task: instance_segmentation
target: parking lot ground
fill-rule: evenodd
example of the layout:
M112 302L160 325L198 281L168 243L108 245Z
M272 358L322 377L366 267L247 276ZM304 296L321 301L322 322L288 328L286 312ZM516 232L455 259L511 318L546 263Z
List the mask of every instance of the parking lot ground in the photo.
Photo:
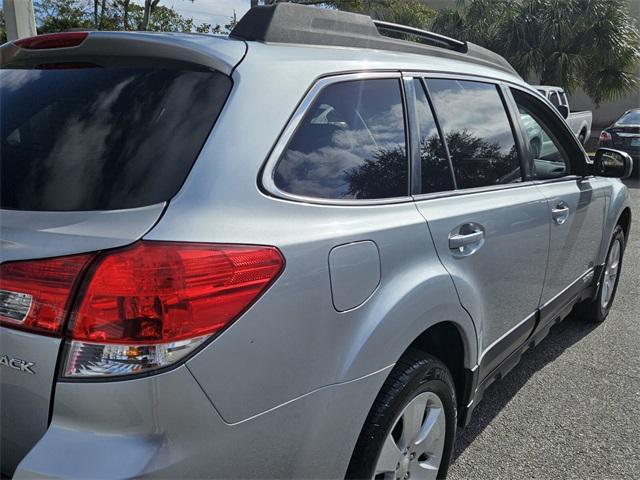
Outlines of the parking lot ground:
M503 380L492 385L475 411L469 426L459 432L449 479L537 478L542 479L640 479L640 182L629 182L635 216L623 263L623 268L615 303L606 321L599 325L585 323L575 314L553 328L547 338L537 347L524 355L519 365Z

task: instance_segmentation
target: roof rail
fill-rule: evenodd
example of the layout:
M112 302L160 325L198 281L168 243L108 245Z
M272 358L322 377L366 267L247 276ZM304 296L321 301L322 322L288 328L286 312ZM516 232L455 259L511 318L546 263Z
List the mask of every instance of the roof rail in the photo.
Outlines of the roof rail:
M467 42L447 37L443 35L428 31L408 26L377 20L372 20L379 32L388 31L386 32L397 33L407 35L412 35L420 38L433 46L445 48L463 53L467 53Z
M500 69L514 75L519 76L511 65L501 56L482 47L431 32L407 26L374 20L369 16L336 10L309 6L286 2L273 5L253 7L243 16L231 32L229 36L249 41L258 41L270 43L281 43L364 48L412 53L456 59ZM383 32L419 37L420 41L410 41L380 34Z

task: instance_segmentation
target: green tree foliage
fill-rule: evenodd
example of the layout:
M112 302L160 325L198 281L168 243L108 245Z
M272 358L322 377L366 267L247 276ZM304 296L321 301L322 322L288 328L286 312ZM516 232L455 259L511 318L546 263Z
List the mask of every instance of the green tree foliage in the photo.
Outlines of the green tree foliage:
M85 28L87 29L94 28L92 4L86 1L78 0L41 0L34 3L37 29L39 33L50 33L72 29Z
M49 33L73 29L169 31L188 32L196 31L200 33L226 33L234 23L235 19L231 18L229 24L223 26L209 24L195 25L192 18L183 17L172 8L162 5L159 0L147 1L143 3L130 0L34 0L34 6L38 33Z
M5 21L4 12L3 10L0 10L0 44L4 44L7 40L6 25Z
M441 10L433 22L432 30L447 35L476 43L503 55L523 77L537 76L541 84L560 85L569 93L580 87L597 103L616 99L638 88L638 79L635 72L640 56L638 26L629 15L627 2L623 0L461 0L458 8Z
M344 171L344 177L349 186L348 193L354 198L384 198L389 191L400 192L406 189L407 179L407 162L404 146L387 149L380 148L375 154L373 158L365 160L362 165Z

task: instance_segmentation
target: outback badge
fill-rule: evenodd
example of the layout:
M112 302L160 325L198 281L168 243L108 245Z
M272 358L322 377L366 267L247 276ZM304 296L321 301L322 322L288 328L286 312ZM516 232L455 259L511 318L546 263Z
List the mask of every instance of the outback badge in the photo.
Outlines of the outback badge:
M33 375L36 373L32 369L35 363L26 361L16 358L11 358L3 354L0 358L0 365L8 367L18 371L28 373Z

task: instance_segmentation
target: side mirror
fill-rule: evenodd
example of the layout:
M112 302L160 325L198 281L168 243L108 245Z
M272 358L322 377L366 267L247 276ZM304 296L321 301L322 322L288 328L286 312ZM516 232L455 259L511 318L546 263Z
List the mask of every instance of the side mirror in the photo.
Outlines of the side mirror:
M565 105L559 105L558 104L557 109L564 119L567 119L569 115L569 107Z
M594 174L598 176L622 178L629 178L633 169L633 160L631 156L624 152L607 148L599 148L596 152L593 166Z

